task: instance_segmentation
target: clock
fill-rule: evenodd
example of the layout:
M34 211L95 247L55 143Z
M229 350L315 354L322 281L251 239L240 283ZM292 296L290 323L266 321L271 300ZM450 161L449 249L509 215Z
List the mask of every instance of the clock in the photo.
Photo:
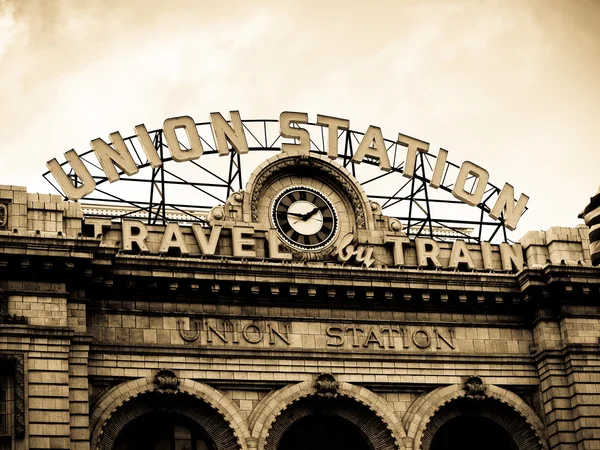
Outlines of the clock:
M337 212L331 201L324 194L313 188L305 186L292 186L283 190L274 198L271 209L271 219L273 224L277 229L282 240L292 247L303 250L319 250L332 243L338 233L339 226Z

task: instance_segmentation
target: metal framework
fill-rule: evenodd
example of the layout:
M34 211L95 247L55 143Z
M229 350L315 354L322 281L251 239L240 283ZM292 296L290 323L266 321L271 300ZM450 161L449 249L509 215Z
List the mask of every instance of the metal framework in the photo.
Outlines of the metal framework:
M168 221L178 221L184 223L204 223L206 214L213 206L224 203L233 192L243 189L250 174L266 157L281 151L281 139L278 121L273 119L257 119L242 121L250 152L243 156L233 151L227 156L218 156L209 122L196 124L205 152L198 160L168 164L171 160L162 129L151 131L149 135L163 162L160 167L152 168L135 135L124 139L140 171L132 176L122 176L117 189L110 183L91 149L80 155L97 183L96 189L82 206L86 215L102 216L115 220L132 217L150 224L163 224ZM380 171L376 160L365 159L361 164L353 163L352 158L365 133L345 129L338 133L338 161L352 174L363 187L370 199L379 203L384 214L401 219L408 235L430 237L441 240L462 239L473 242L486 241L511 241L502 216L497 220L487 217L500 192L499 188L488 182L481 204L472 207L454 198L451 193L460 167L446 160L440 187L434 190L429 184L435 165L436 156L430 153L418 153L414 176L408 179L402 175L407 147L385 138L388 154L392 168L389 172ZM317 124L302 124L311 134L311 153L326 154L327 130ZM46 172L43 176L60 194L64 195L50 173ZM69 164L65 162L61 164L77 186L78 180ZM466 189L473 189L477 179L471 176L467 181ZM179 134L181 148L188 148Z

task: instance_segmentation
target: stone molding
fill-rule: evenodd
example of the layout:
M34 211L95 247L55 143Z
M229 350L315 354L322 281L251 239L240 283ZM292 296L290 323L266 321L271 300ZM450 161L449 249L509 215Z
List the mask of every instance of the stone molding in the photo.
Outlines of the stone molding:
M154 378L154 382L157 390L163 392L172 391L176 391L179 389L180 381L179 379L173 371L167 369L163 369L156 374Z
M464 383L439 388L424 394L412 403L402 420L405 429L408 437L413 443L413 450L421 450L423 435L431 419L440 408L455 400L462 398L469 399L469 392ZM525 421L539 440L540 448L544 450L548 449L544 433L545 427L542 421L528 404L517 395L512 392L497 386L485 384L485 398L497 401L511 408Z
M104 428L115 411L129 401L145 393L160 392L155 382L155 376L146 378L141 378L117 385L105 393L98 401L90 415L91 443L91 449L98 449ZM246 440L251 436L241 412L235 403L221 392L203 383L187 379L179 379L178 390L171 393L163 391L163 395L187 394L200 400L218 412L229 426L237 440L240 450L247 450Z
M471 376L465 381L464 386L466 392L466 397L473 400L482 400L487 396L486 391L487 387L483 381L479 376Z
M265 396L256 406L250 415L248 421L252 439L249 449L264 450L268 438L270 429L282 412L296 402L307 397L315 395L315 380L312 379L284 387ZM389 404L381 397L368 389L345 382L339 382L337 390L338 396L350 398L367 407L380 419L387 428L395 442L395 446L397 449L406 447L403 444L406 437L401 421Z
M315 392L317 396L324 398L332 399L337 397L338 393L339 383L332 374L327 373L323 373L318 376L314 384Z

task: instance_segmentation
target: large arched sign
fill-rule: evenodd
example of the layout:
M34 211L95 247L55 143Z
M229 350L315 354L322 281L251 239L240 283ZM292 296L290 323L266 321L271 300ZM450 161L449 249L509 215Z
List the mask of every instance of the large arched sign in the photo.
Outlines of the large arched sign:
M427 142L400 133L392 140L384 138L381 128L371 125L364 133L352 131L348 120L319 114L315 123L310 123L307 113L283 112L278 120L242 120L238 111L231 111L229 122L219 113L210 113L210 123L197 123L189 116L166 119L162 129L149 132L144 125L135 126L135 136L123 138L119 132L110 133L110 144L99 138L91 141L91 150L78 155L73 149L65 153L66 161L61 164L55 158L47 163L49 170L44 176L66 198L73 200L83 199L104 204L103 214L108 217L141 217L149 223L164 223L168 221L203 222L203 212L217 204L223 204L232 193L244 188L249 171L245 167L254 168L260 161L257 157L261 152L280 152L299 155L320 154L338 162L355 176L370 198L380 204L385 214L401 220L408 235L438 238L458 237L474 241L498 239L508 240L506 230L514 230L526 208L528 197L523 194L515 201L513 186L506 182L501 189L490 183L487 169L469 161L457 165L448 161L448 150L439 149L437 156L433 155ZM116 191L109 185L119 180L135 182L135 186ZM464 208L457 213L457 204Z

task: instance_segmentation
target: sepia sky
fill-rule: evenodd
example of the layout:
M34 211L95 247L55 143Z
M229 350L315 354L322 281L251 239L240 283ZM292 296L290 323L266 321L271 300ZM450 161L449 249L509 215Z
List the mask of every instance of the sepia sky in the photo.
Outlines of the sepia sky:
M380 126L386 139L394 139L399 132L430 142L434 155L440 147L450 150L449 160L457 164L467 159L487 169L494 185L513 184L516 196L523 192L530 196L529 210L518 225L518 237L530 230L583 223L577 217L600 184L600 0L493 0L283 1L35 0L0 0L0 184L26 185L30 192L50 192L51 187L42 177L46 161L55 158L64 161L63 153L74 147L79 153L89 149L90 140L117 131L128 137L136 124L144 123L150 129L160 128L165 118L189 114L198 122L207 121L209 112L239 110L243 118L277 118L283 110L307 112L312 122L318 113L349 119L353 130L364 132L370 124Z

